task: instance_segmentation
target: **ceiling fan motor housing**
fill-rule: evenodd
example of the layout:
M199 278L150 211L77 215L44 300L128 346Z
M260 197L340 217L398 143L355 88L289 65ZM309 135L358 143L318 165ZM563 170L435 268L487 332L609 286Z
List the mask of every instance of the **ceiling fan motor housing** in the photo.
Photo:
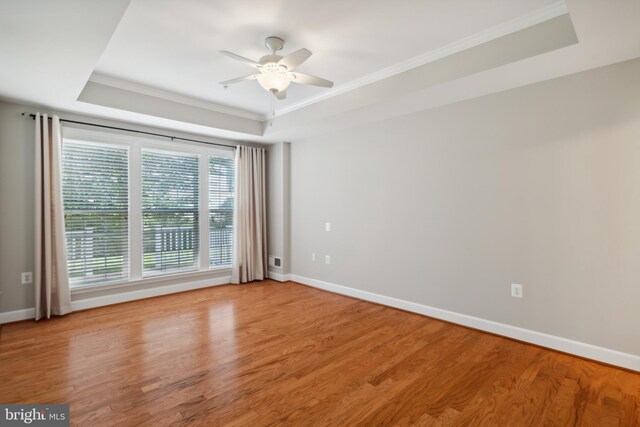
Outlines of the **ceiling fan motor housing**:
M273 54L275 55L266 55L262 57L259 61L263 66L272 64L276 65L281 58L282 60L282 56Z

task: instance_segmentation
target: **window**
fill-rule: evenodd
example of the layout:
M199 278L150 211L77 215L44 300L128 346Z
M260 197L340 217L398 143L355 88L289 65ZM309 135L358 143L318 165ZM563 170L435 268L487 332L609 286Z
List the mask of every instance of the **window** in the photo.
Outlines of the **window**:
M198 268L199 240L198 224L199 204L199 160L198 155L161 152L143 149L142 154L142 194L144 275L170 270L193 270Z
M62 186L65 215L65 230L68 259L68 273L71 281L88 283L127 278L129 269L128 246L128 150L124 148L67 141L64 145L62 160L64 173Z
M230 265L232 261L233 243L233 219L234 197L234 164L233 159L216 157L211 156L209 160L209 243L210 251L209 262L211 266Z
M131 281L163 275L231 266L233 249L234 162L232 151L200 145L178 144L113 134L106 134L65 127L62 156L63 200L65 215L66 239L70 283L72 287Z

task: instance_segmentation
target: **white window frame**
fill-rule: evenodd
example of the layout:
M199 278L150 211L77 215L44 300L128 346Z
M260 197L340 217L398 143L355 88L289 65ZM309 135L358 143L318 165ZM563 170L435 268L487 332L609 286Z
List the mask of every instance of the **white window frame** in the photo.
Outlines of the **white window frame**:
M111 288L140 285L176 278L200 276L210 273L230 270L232 266L209 266L209 155L234 159L234 151L232 147L228 149L185 141L176 142L148 137L142 137L123 132L106 132L66 125L63 130L63 141L74 141L82 143L92 143L128 147L129 153L129 279L95 284L79 284L71 287L71 292L76 293ZM143 277L142 206L142 170L142 147L152 150L167 152L197 154L199 159L199 237L200 241L198 269L193 271L159 274Z

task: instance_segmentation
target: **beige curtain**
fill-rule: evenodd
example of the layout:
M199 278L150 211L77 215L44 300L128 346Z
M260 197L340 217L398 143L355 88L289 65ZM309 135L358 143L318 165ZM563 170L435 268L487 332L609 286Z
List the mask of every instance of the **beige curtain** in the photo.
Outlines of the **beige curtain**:
M61 185L61 154L62 142L60 122L58 116L53 116L50 124L46 114L41 116L38 112L35 119L36 131L35 138L36 148L35 187L36 192L35 207L36 212L35 227L35 269L34 273L36 320L53 315L63 315L71 311L70 291L68 281Z
M232 277L232 283L244 283L255 280L261 280L268 277L267 267L266 183L265 179L266 149L238 146L236 152L236 182L234 250Z

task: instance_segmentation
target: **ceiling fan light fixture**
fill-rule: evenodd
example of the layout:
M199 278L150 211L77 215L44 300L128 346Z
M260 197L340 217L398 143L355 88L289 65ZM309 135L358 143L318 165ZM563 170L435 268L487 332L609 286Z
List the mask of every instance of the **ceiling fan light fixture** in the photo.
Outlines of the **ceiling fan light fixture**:
M260 73L220 82L225 88L230 84L253 80L257 80L261 87L267 91L275 95L278 100L282 100L286 99L286 91L292 82L303 85L317 86L329 88L333 86L333 82L311 75L298 72L295 70L313 54L308 49L302 48L283 57L275 53L284 47L284 40L277 37L268 37L265 41L265 45L272 52L264 56L258 61L254 61L228 51L220 51L224 55L248 65L258 70Z
M277 66L277 64L273 64L276 67L268 67L272 64L266 64L257 77L258 82L264 89L273 93L281 92L287 89L291 82L291 79L285 68Z

